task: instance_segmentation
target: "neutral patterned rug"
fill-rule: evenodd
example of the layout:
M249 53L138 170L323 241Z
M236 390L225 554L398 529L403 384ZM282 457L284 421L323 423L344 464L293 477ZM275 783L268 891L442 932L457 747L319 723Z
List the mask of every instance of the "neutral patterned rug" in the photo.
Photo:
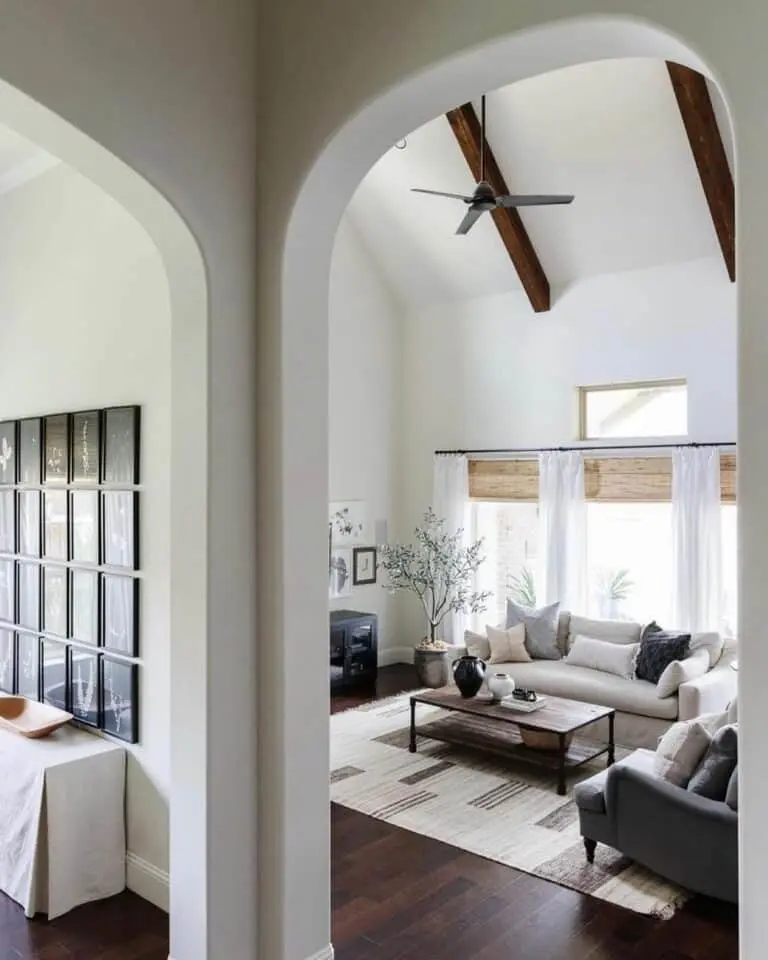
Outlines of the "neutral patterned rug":
M587 864L579 830L577 809L570 796L557 796L553 775L499 758L420 738L416 755L408 752L409 694L404 694L331 716L331 799L336 803L484 857L643 914L668 919L691 895L603 845L598 845L594 865ZM443 712L419 704L418 723L427 722ZM601 767L598 761L581 769L585 778Z

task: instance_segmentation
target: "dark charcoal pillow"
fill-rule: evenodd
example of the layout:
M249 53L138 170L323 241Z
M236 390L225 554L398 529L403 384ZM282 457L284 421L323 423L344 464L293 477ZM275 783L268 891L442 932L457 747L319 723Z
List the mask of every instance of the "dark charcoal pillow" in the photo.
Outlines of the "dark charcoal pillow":
M635 665L635 678L646 680L652 683L656 684L669 663L686 658L690 651L691 634L664 631L654 622L646 627L643 632Z
M730 781L737 764L738 725L727 725L716 732L702 760L686 786L689 791L713 800L725 801Z
M734 811L738 811L738 795L739 791L738 782L738 764L734 768L730 778L726 792L725 799L726 804Z

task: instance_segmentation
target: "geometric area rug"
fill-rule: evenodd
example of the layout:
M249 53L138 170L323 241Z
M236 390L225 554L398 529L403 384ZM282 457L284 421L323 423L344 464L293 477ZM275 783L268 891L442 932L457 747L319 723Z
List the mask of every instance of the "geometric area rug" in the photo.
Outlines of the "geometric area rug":
M529 767L476 751L420 738L416 755L408 752L410 692L374 702L331 716L331 801L346 807L522 871L643 914L669 919L691 894L599 843L593 865L587 863L579 831L577 810L570 795L572 784L601 769L600 761L586 765L569 778L569 795L557 796L553 777ZM433 719L428 706L419 705L419 723Z

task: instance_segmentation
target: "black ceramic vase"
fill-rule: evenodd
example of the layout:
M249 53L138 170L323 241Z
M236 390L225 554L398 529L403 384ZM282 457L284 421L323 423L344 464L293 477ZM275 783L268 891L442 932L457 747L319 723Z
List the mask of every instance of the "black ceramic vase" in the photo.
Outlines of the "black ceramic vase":
M479 691L485 676L485 662L478 657L466 655L453 661L452 668L454 679L461 695L466 698L474 697Z

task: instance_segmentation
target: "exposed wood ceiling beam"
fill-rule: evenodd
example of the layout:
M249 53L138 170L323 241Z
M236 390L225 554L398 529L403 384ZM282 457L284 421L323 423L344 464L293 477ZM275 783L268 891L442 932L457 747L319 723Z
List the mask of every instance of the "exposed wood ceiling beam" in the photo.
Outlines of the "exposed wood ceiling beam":
M734 184L705 78L699 73L687 67L667 61L669 75L721 248L730 280L735 282L735 227Z
M535 312L544 312L550 310L550 286L539 259L519 214L515 208L498 208L490 213ZM471 102L448 112L447 118L457 141L476 181L480 179L480 163L481 129L477 115ZM486 179L497 194L509 194L509 190L491 149L486 139L485 165Z

